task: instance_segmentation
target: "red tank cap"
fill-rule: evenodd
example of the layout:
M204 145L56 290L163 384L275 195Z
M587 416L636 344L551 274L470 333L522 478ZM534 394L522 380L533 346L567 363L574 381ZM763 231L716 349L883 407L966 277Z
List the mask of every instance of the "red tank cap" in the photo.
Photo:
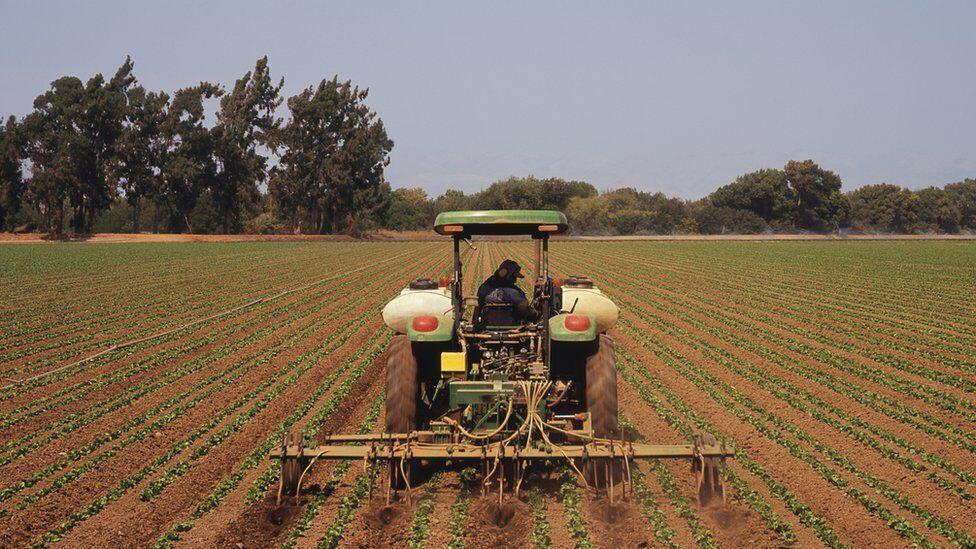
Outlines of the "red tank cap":
M565 328L572 331L587 331L590 327L590 319L588 316L574 315L568 315L564 321Z
M439 323L437 317L426 315L421 315L413 318L412 326L415 331L422 332L428 332L436 330Z

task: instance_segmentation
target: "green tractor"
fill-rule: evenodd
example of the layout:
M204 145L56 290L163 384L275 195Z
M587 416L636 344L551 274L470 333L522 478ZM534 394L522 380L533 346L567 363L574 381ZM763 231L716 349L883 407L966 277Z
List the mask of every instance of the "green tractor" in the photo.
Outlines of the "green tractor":
M588 278L579 276L555 281L549 273L549 237L567 231L567 220L561 212L536 210L448 211L437 216L434 230L453 239L453 276L438 282L423 279L414 281L383 309L384 321L399 334L392 339L387 354L385 431L381 434L332 436L318 447L304 448L300 434L288 436L270 457L282 460L281 495L299 494L305 473L317 459L360 459L385 464L387 500L400 491L411 493L411 469L418 465L437 466L449 463L481 464L485 492L496 484L500 499L507 483L518 495L526 470L534 464L568 463L583 484L613 499L626 494L633 459L689 458L696 477L700 501L725 497L718 468L730 452L707 433L684 445L651 445L629 442L619 428L614 343L605 333L615 322L620 311ZM463 249L474 248L471 238L484 235L529 236L536 243L529 314L511 303L486 301L464 294Z

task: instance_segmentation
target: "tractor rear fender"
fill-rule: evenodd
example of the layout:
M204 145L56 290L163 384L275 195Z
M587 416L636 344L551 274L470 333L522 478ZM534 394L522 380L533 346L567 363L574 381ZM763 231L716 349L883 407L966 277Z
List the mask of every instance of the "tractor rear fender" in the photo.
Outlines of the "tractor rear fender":
M552 341L567 342L588 342L596 340L597 336L597 327L595 315L567 314L563 313L552 317L549 321L550 336Z
M409 341L414 342L443 342L452 341L454 334L454 323L452 315L419 315L408 318L406 335Z

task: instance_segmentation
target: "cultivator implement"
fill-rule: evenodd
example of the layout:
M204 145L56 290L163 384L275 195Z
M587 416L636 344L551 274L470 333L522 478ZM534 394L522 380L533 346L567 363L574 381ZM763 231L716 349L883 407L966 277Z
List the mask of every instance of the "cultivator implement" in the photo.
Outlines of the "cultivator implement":
M545 408L545 396L551 388L551 382L520 382L504 413L504 419L496 429L472 433L450 418L432 423L432 429L400 434L327 435L318 446L305 447L299 434L287 436L279 447L271 451L270 458L282 460L279 499L299 494L308 471L320 460L357 460L363 462L365 471L372 466L387 473L380 476L388 504L401 491L409 501L412 493L411 471L417 464L470 465L482 471L482 490L484 495L496 490L501 501L508 486L518 498L526 472L532 464L565 463L585 486L606 495L611 501L628 496L631 489L631 467L635 460L660 459L687 459L691 465L701 503L725 498L719 474L720 464L734 453L709 435L698 436L689 444L663 445L636 443L622 439L597 438L593 435L588 413L545 419L539 410ZM517 427L507 430L514 417Z

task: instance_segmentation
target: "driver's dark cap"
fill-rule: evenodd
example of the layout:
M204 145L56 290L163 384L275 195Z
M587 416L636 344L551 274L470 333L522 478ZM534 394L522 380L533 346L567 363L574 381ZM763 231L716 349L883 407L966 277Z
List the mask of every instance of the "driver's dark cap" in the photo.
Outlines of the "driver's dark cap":
M521 268L518 263L509 259L505 259L500 265L495 274L500 278L524 278L524 276L521 272Z

